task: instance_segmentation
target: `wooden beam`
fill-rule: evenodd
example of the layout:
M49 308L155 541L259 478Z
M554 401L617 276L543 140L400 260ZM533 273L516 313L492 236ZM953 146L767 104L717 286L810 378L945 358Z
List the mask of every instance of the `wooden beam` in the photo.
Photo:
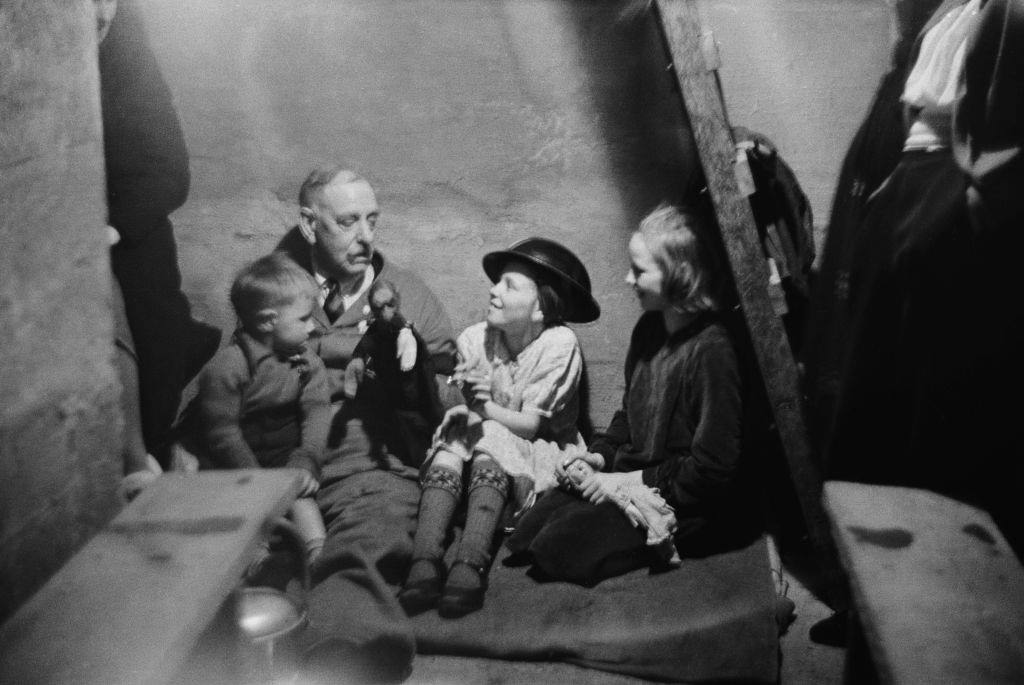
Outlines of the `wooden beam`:
M737 154L717 77L717 53L713 39L702 25L698 0L655 0L661 25L705 176L743 312L792 479L811 540L820 558L834 608L845 608L845 583L842 578L821 500L821 476L813 460L802 412L802 402L797 369L781 320L773 308L768 291L768 268L759 242L756 224L747 196L741 190L734 166Z
M886 683L1024 683L1024 570L988 513L925 490L832 481L824 485L826 507L831 515L837 544L850 579L856 613L880 681Z
M239 584L242 573L269 522L286 511L300 490L300 473L292 468L164 474L148 487L78 553L0 629L0 683L154 684L171 679L231 590Z

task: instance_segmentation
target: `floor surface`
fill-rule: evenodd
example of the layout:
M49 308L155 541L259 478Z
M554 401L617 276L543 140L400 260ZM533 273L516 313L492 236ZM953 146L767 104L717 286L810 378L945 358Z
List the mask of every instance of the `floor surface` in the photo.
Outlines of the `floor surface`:
M408 685L500 684L559 685L626 685L648 682L639 679L563 664L554 669L550 664L458 657L422 655L417 657ZM796 604L796 619L781 638L782 654L780 680L781 685L827 685L841 682L845 650L816 644L810 641L808 634L811 625L831 614L830 609L811 591L815 584L804 560L794 559L784 565L785 578L789 585L788 595Z

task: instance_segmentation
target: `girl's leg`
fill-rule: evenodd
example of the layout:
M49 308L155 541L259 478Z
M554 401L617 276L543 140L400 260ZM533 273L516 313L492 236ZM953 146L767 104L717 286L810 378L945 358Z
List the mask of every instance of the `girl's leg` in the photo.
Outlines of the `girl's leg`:
M510 479L497 463L488 457L477 455L472 462L467 504L466 523L455 560L449 573L439 607L439 614L445 617L458 617L479 609L483 603L486 573L491 561L494 536L507 499Z
M505 544L509 550L516 558L512 560L511 565L521 565L526 562L527 552L535 537L549 522L554 520L561 514L561 510L571 503L579 501L581 497L566 492L560 489L552 489L541 495L533 506L523 513ZM509 559L504 562L509 565Z
M432 608L440 598L445 540L462 491L462 475L463 461L460 456L442 449L436 453L431 464L421 478L422 488L416 532L414 536L412 562L407 578L399 595L399 601L410 616Z
M560 509L557 517L552 517L534 538L529 548L537 567L552 579L573 582L587 587L603 580L648 565L651 559L646 543L646 535L642 530L633 526L619 508L611 502L604 502L596 506L587 501L579 500Z

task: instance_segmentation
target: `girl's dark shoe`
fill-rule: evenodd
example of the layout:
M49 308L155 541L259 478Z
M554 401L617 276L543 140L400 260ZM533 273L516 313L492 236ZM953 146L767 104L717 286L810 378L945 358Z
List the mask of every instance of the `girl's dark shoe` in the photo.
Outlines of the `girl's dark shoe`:
M398 600L408 616L414 616L429 610L437 606L442 594L441 590L444 577L444 566L440 559L423 558L414 560L410 569L409 578L398 593Z
M443 618L459 618L482 608L487 587L486 576L486 568L463 560L456 560L452 566L453 571L457 566L463 566L473 571L479 579L479 583L472 587L465 587L446 583L442 592L438 606L438 614Z

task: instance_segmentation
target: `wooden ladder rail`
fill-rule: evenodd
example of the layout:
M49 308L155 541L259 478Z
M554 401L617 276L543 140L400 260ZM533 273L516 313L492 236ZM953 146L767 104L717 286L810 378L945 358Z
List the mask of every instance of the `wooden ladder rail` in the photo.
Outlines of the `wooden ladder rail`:
M772 306L768 289L768 268L759 243L756 223L747 196L741 190L734 164L737 157L735 143L727 117L717 73L718 59L713 37L703 28L698 0L656 0L658 18L682 97L682 101L696 145L755 355L808 533L820 563L830 601L835 609L846 608L848 593L821 499L822 478L813 459L802 412L802 398L796 364L781 320Z

